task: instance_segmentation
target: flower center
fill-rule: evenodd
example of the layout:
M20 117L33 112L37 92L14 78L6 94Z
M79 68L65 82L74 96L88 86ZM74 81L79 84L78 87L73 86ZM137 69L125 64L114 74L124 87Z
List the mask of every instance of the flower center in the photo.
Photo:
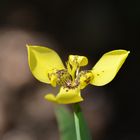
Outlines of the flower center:
M52 85L52 86L56 86L57 85L61 86L65 88L72 89L78 87L79 85L81 90L82 89L86 87L90 82L93 78L93 75L91 71L89 70L85 70L77 73L75 78L73 79L71 74L69 73L67 69L61 69L63 70L59 70L51 73L50 72L48 76Z

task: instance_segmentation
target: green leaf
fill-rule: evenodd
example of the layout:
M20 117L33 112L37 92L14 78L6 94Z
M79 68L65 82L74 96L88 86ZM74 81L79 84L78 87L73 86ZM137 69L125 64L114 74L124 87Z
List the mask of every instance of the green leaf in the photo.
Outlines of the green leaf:
M74 104L74 113L75 127L77 140L92 140L92 137L91 136L87 125L82 112L79 104Z
M72 114L67 108L63 106L64 107L60 106L57 106L56 109L56 116L58 124L60 135L60 139L63 140L76 140L76 135L75 130L74 119Z

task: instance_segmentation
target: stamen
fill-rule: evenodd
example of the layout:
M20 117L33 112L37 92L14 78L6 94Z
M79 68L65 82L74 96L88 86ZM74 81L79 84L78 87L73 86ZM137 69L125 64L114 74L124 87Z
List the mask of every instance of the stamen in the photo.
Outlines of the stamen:
M64 70L60 70L56 72L57 76L57 84L61 86L66 86L68 82L68 84L70 84L72 80L72 77L71 76L66 69L62 69Z
M88 70L82 71L79 73L79 69L76 70L76 78L73 79L71 75L68 71L67 69L61 69L63 70L59 70L48 74L48 78L50 79L52 86L56 86L56 84L63 87L64 88L70 89L74 89L78 87L79 85L81 89L82 89L89 84L93 77L93 76L92 72Z
M93 78L93 75L91 71L89 70L84 70L86 71L81 71L77 77L77 79L80 83L80 88L82 89L86 87L90 82Z
M68 73L68 71L66 69L65 70L61 70L56 72L58 80L57 78L57 84L64 87L64 88L73 89L78 87L79 85L79 81L75 79L73 82L72 76Z

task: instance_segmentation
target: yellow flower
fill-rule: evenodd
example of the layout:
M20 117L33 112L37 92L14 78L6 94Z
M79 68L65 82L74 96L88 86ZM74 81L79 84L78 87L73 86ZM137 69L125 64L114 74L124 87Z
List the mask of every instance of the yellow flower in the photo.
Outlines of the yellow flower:
M113 80L119 70L123 64L129 53L129 51L123 50L114 50L104 54L96 64L91 70L86 70L80 71L80 67L85 66L88 64L88 59L84 56L73 55L69 55L68 61L66 63L66 68L63 64L58 54L53 50L49 48L45 47L37 46L33 46L27 45L28 53L28 61L30 69L35 78L42 82L50 84L55 87L60 85L60 90L58 94L56 96L50 93L45 96L46 99L53 102L63 104L68 104L83 101L83 99L81 96L81 89L85 88L88 84L90 84L98 86L102 86L108 83Z

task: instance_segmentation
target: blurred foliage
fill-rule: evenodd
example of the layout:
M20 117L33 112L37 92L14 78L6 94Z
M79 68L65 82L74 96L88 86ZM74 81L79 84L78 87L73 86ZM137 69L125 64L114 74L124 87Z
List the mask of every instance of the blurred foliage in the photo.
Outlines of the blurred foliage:
M59 128L59 132L60 140L76 140L75 126L74 121L73 114L68 110L69 109L64 106L64 105L62 106L59 105L55 107L55 110L58 124Z

